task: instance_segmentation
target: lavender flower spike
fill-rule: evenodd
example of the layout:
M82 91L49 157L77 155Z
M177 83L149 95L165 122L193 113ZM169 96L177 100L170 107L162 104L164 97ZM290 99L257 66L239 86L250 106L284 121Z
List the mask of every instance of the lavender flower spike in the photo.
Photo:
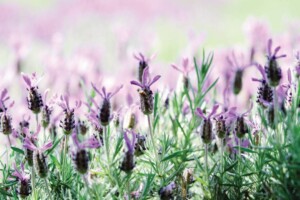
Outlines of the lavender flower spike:
M149 72L149 67L147 67L144 71L142 81L141 83L133 80L133 81L129 82L133 85L140 87L138 90L140 97L140 104L142 112L146 115L148 115L152 113L153 111L153 93L149 86L153 85L157 80L159 80L161 76L159 75L155 76L152 80L150 77Z
M199 117L203 119L201 126L200 133L202 139L205 144L209 144L212 140L212 125L211 118L216 112L219 106L219 105L215 104L211 112L208 116L205 116L202 110L199 108L196 109L195 114Z
M99 148L101 145L97 139L97 138L93 136L93 137L85 141L80 143L78 140L76 132L74 131L73 135L72 133L72 138L74 143L76 147L76 149L73 153L72 151L72 159L74 163L76 169L79 173L84 174L88 171L89 165L89 156L87 150L86 152L86 148Z
M43 102L41 94L39 93L37 84L39 83L42 78L37 79L36 73L33 73L30 78L30 76L26 74L22 73L22 77L27 87L28 93L27 101L28 103L28 107L34 114L38 114L40 112L43 105Z
M256 64L257 69L259 70L262 75L262 79L252 78L252 81L259 82L260 82L260 85L258 89L258 93L257 100L256 102L260 104L264 109L265 107L263 101L270 102L274 101L273 100L273 93L272 89L267 82L267 79L266 74L263 68L260 64Z
M282 58L287 56L285 55L281 55L277 56L277 54L279 51L281 47L279 46L275 48L274 52L272 52L272 43L273 43L272 39L270 39L268 40L267 51L267 62L265 66L265 70L268 78L269 84L274 87L278 86L280 81L282 77L282 75L280 67L278 66L277 59Z
M18 190L17 188L17 193L19 194L21 198L25 198L29 196L31 193L31 186L29 180L30 182L30 177L29 175L25 173L24 166L23 162L22 164L21 162L21 168L20 172L17 168L15 162L14 165L14 170L15 170L12 174L12 176L14 176L18 179L19 183L20 184Z
M120 169L126 172L127 173L132 171L135 166L134 155L136 139L136 133L132 130L126 130L124 133L124 138L127 149L127 150L124 155L123 160L121 164ZM131 140L129 139L128 134L129 133L132 135Z
M60 100L57 104L64 110L65 117L64 115L64 120L61 120L60 123L60 127L62 127L64 131L64 134L68 135L72 133L72 131L75 127L75 119L74 115L75 109L78 109L81 105L81 101L76 101L75 108L70 108L69 102L69 98L66 94L65 96L61 96Z
M41 178L46 178L48 173L48 166L46 161L46 157L44 154L45 151L53 147L52 141L47 142L47 143L40 147L39 148L34 144L27 138L25 138L24 141L23 147L32 151L34 151L33 156L33 161L36 171Z
M97 108L98 107L99 111L99 116L97 116L103 126L107 126L109 123L111 119L111 108L110 99L123 88L123 85L122 85L118 87L112 92L107 92L105 87L102 87L102 91L101 91L92 83L91 83L93 88L97 94L98 94L102 97L103 101L101 107L100 106L99 108L96 103Z
M177 67L175 64L170 65L176 70L182 73L183 77L183 84L185 88L188 88L189 85L189 81L188 76L189 72L191 72L194 68L189 66L189 62L188 58L183 58L182 63L182 68Z

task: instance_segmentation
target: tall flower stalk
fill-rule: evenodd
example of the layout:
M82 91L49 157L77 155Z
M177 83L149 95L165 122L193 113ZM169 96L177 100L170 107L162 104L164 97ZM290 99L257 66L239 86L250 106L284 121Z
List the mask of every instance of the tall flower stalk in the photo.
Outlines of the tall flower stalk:
M217 105L214 105L211 112L206 116L205 116L203 112L200 108L196 108L195 114L199 117L202 118L202 121L200 129L200 133L202 140L205 145L205 160L206 170L207 180L209 179L208 170L208 146L211 142L213 138L213 132L211 119L215 114L216 113L218 108L219 108L219 105L215 104Z
M140 98L140 108L143 113L143 114L147 116L149 130L152 143L155 152L156 151L157 151L156 147L152 130L152 126L150 116L153 112L153 107L154 109L153 102L153 93L150 87L152 85L157 81L159 80L161 76L159 75L155 76L152 80L150 77L149 71L149 67L148 67L144 70L142 78L142 82L134 81L134 80L130 82L132 85L135 85L139 87L138 91Z
M99 114L95 116L98 118L98 119L100 123L104 128L104 135L105 137L103 141L104 141L104 145L107 157L108 164L109 162L110 164L109 149L109 144L107 144L109 139L108 136L108 132L107 127L112 119L111 110L111 104L110 99L120 91L123 87L123 85L120 86L116 88L115 89L113 92L107 92L105 87L102 87L102 88L101 92L92 82L92 86L96 93L100 95L102 98L102 103L100 107L93 99L93 102L97 108ZM101 140L100 136L99 139Z

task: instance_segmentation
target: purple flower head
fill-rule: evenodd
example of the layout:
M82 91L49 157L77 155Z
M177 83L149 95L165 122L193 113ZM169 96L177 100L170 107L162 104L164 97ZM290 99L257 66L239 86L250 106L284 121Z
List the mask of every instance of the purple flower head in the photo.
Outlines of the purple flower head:
M34 144L33 143L29 138L25 138L24 140L23 147L26 149L28 149L32 151L40 151L41 153L44 152L49 149L52 148L53 144L52 145L52 141L50 141L44 144L43 146L39 147L38 147Z
M77 149L84 149L88 148L92 149L93 148L97 148L101 147L101 145L99 141L94 135L88 139L80 143L77 136L76 132L73 132L72 137L74 144L76 145Z
M128 152L129 152L133 154L135 149L136 137L136 133L132 130L127 130L129 129L125 130L124 134L124 138L125 142ZM129 132L131 135L131 139L129 139Z
M29 175L26 174L24 169L24 165L21 161L20 169L22 170L18 170L15 163L13 164L14 168L14 173L13 171L12 176L17 177L20 182L24 181L28 181L30 179Z
M217 104L213 106L211 113L207 116L204 115L203 111L199 108L196 109L195 113L196 115L204 120L207 120L211 118L216 113L218 108L219 108L219 105Z
M189 59L187 58L183 58L182 63L182 68L180 68L174 64L171 65L174 69L182 73L184 77L187 77L189 72L191 72L194 68L189 66Z
M102 87L102 88L101 92L92 82L91 84L96 93L100 95L103 99L108 100L109 100L123 88L123 85L120 86L115 88L116 89L112 92L107 92L105 87Z
M24 81L28 89L34 88L37 87L38 83L42 80L42 77L38 78L36 74L37 73L32 73L31 76L22 72L21 74Z
M268 60L274 60L285 57L287 56L284 54L277 56L277 54L281 48L282 47L278 46L274 49L274 52L272 52L272 46L273 42L272 39L270 39L268 40L267 51L267 56Z
M154 84L157 80L159 80L161 76L160 75L156 75L153 79L150 78L149 69L149 67L145 68L145 69L143 73L142 81L141 83L133 80L133 81L129 82L133 85L135 85L141 87L143 89L150 89L150 86Z
M81 101L76 101L75 104L75 108L70 109L72 108L70 108L69 100L69 96L67 95L62 96L61 94L60 100L57 103L61 108L68 111L69 112L73 111L72 110L80 108L81 104Z
M7 109L5 105L5 102L9 100L10 98L10 96L8 96L8 92L7 89L5 89L1 91L0 102L0 112L5 112ZM9 106L10 108L14 105L14 101L12 101Z

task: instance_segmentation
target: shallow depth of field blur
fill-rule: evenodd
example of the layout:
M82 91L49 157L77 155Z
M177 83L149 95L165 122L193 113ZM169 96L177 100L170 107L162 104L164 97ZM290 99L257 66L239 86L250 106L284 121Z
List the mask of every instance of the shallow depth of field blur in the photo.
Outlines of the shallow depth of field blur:
M296 132L300 135L298 101L300 68L296 71L297 60L294 55L300 48L300 0L279 1L271 0L153 0L149 1L131 0L22 0L1 0L0 5L0 92L7 88L10 99L15 104L7 110L12 119L12 127L16 132L21 131L19 123L25 119L30 121L29 130L35 132L37 127L34 115L27 105L27 92L21 73L30 74L35 73L43 79L37 84L41 96L49 88L48 101L54 104L50 125L39 133L40 147L45 141L44 135L58 146L46 158L52 175L48 175L48 182L35 175L37 183L43 183L40 188L32 188L28 199L46 199L48 190L54 195L50 198L91 199L220 199L285 199L300 197L293 187L297 188L300 183L293 179L293 175L299 178L300 164L300 157L294 158L293 153L299 152L300 148L294 147L296 139L290 138ZM111 145L104 144L98 149L91 149L89 171L81 176L77 175L69 179L60 173L78 174L72 164L72 159L63 154L64 134L59 124L64 117L62 108L57 105L61 95L69 96L71 107L75 107L75 101L81 101L82 105L75 113L76 127L79 119L85 121L89 127L89 135L80 137L80 141L87 139L94 131L89 116L90 106L95 106L92 98L101 105L102 98L94 90L91 83L101 90L104 85L110 92L120 85L124 86L111 100L112 118L108 129ZM277 46L281 46L279 53L288 55L278 60L282 73L282 78L278 87L290 84L288 74L290 69L295 87L291 101L283 116L283 111L278 109L275 113L278 126L270 127L265 111L256 101L259 83L252 80L262 78L255 64L266 65L267 44L270 38L273 42L272 52ZM242 113L253 105L249 118L249 132L242 140L231 137L231 145L224 144L224 158L217 136L212 136L213 140L209 147L209 160L207 164L207 151L199 133L203 120L195 114L197 108L201 108L204 113L210 113L216 103L219 107L218 113L224 110L226 97L228 100L227 107L237 107L238 113ZM0 133L0 154L2 175L0 173L0 197L16 199L18 184L12 175L14 162L19 166L21 162L25 162L26 174L34 173L24 160L23 142L13 133L10 137L14 151L9 146L7 136ZM133 56L141 53L148 57L154 56L149 63L149 69L152 79L156 74L162 77L151 86L155 97L154 116L150 115L155 142L150 138L147 117L139 109L140 97L136 87L129 82L137 79L139 61ZM136 157L136 165L132 172L124 174L118 169L127 146L122 142L128 115L132 108L136 114L137 121L134 131L147 136L147 152L143 155ZM170 65L174 64L181 68L183 59L187 58L192 69L198 63L199 70L203 61L213 55L213 60L208 72L204 73L201 82L194 69L189 74L188 89L182 86L182 75ZM254 62L243 71L243 83L241 91L234 95L233 81L236 68L228 63L227 58L232 56L234 52L240 65L247 64L252 49L255 50ZM193 171L193 183L186 182L186 190L182 189L185 175L189 170ZM55 138L51 135L50 126L56 126L59 135ZM252 144L258 134L250 136L254 131L261 132L259 142ZM280 137L284 142L280 143L278 136L281 132L290 135ZM284 103L286 98L282 92L278 100ZM170 189L170 196L164 197L161 193ZM113 122L118 116L120 123L116 128ZM70 148L75 146L70 136L69 142ZM238 149L241 141L248 144ZM165 106L166 98L169 102L169 107ZM136 198L133 192L140 193ZM283 176L290 171L289 177ZM274 191L277 186L282 189ZM225 98L224 91L229 93ZM190 134L187 140L186 134Z

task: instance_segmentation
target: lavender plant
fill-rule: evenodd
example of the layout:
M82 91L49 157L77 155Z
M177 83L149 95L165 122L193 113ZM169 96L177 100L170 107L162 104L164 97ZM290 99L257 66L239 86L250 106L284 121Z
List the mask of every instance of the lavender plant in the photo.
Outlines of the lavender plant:
M296 54L296 65L289 67L288 61L283 62L281 70L277 61L286 55L278 56L279 46L272 52L272 40L266 41L267 63L265 67L258 64L263 53L259 51L250 51L250 60L239 64L234 53L230 59L227 53L222 55L203 52L201 57L194 57L192 69L188 59L183 59L182 68L171 66L182 73L185 87L176 91L171 71L166 77L161 70L152 65L150 69L161 74L150 78L149 60L142 53L134 57L139 61L139 75L137 81L132 80L132 72L124 72L116 81L98 71L82 72L79 78L71 77L63 87L55 88L55 84L51 85L54 98L47 102L48 89L43 96L39 92L38 85L39 81L35 73L31 76L22 73L28 92L27 102L18 101L12 108L13 103L7 104L10 98L18 100L14 95L8 96L8 90L3 88L0 97L1 133L11 136L10 144L1 156L0 165L1 172L0 187L0 199L129 199L299 199L299 186L300 158L299 154L300 130L299 122L300 80L298 75L299 55ZM224 64L228 73L233 66L235 70L232 87L227 79L232 74L217 74L217 65ZM95 82L100 78L112 85L124 84L109 92L102 84L89 86L89 82ZM58 79L50 73L43 76L46 83ZM129 83L138 87L137 97ZM41 112L41 121L37 117L35 124L33 115L38 116ZM70 106L70 100L76 99L74 107ZM62 90L66 95L56 98ZM39 132L44 129L44 140ZM286 65L289 69L281 73ZM154 93L154 82L158 88ZM117 126L112 125L115 117ZM259 89L255 95L256 83ZM70 136L74 142L67 142ZM140 112L136 109L139 104Z

